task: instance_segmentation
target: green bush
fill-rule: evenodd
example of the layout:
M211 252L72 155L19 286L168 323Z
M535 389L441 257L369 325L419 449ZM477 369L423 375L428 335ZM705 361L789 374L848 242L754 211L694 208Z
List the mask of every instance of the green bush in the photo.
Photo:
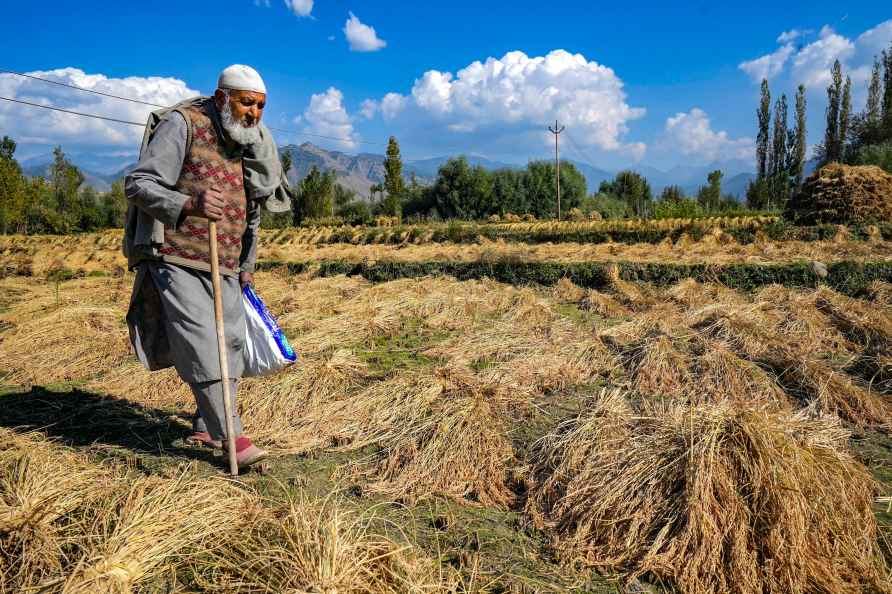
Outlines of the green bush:
M823 283L842 293L853 296L864 295L873 281L892 282L892 262L852 262L844 261L828 265L828 277L822 280L815 276L808 262L785 264L738 264L722 265L622 262L618 264L620 279L635 282L646 282L658 286L667 286L688 278L703 282L716 282L737 290L752 291L770 283L799 288L813 288ZM508 261L488 262L459 262L437 261L414 262L380 261L373 263L330 260L319 263L318 275L325 277L344 274L361 276L372 282L388 282L396 279L448 275L460 280L487 278L514 285L538 285L551 286L564 277L582 287L604 290L610 286L609 263L591 262L572 263ZM310 263L283 263L266 261L258 264L258 270L270 270L284 266L290 273L299 274L309 270Z
M868 145L860 148L855 159L855 164L860 165L876 165L892 175L892 142L885 142L887 143Z
M653 216L654 219L678 218L695 218L704 216L705 212L702 206L696 200L689 198L683 198L679 200L661 200L654 205Z

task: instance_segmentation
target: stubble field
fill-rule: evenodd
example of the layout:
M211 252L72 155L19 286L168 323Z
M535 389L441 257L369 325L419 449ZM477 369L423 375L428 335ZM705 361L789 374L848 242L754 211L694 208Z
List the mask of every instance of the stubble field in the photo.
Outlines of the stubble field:
M19 238L0 243L0 383L0 592L620 592L637 588L690 593L889 592L892 556L889 496L892 489L892 286L884 276L892 245L882 239L737 243L708 240L689 244L549 244L326 245L277 243L267 234L256 285L300 354L301 362L275 377L242 381L239 404L248 433L275 454L270 474L247 474L236 483L220 475L220 453L185 445L192 397L170 369L150 375L132 357L123 320L133 279L118 253L118 233L68 238ZM389 277L320 273L319 261L369 262L599 263L604 269L585 287L563 277L541 284L499 282L478 273L464 277L392 273ZM625 272L627 264L790 265L818 259L832 268L828 282L815 275L777 284L743 269L740 278L759 278L734 289L703 273L633 283Z

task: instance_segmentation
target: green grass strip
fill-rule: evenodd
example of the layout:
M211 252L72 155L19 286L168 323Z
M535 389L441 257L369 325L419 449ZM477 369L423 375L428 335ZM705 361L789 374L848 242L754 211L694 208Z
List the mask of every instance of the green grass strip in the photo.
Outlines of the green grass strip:
M462 280L488 278L514 285L553 285L563 277L582 287L602 290L610 285L609 269L612 263L598 262L564 263L546 262L463 262L429 261L420 262L380 261L373 263L360 263L337 260L325 260L313 264L304 262L287 263L267 261L258 263L258 271L284 267L291 273L297 274L309 271L314 264L318 266L317 275L324 277L340 275L361 276L372 282L379 283L404 278L447 275ZM859 262L841 261L828 266L828 276L824 280L817 277L807 262L783 264L686 264L618 262L619 274L623 280L652 283L657 286L667 286L688 278L703 282L716 282L737 290L751 291L769 284L779 284L790 287L812 288L825 284L842 293L854 296L862 295L872 281L892 282L892 262Z

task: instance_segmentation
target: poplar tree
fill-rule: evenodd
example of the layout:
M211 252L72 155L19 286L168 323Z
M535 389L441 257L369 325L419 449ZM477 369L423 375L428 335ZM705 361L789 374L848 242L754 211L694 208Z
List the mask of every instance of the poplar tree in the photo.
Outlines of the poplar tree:
M785 94L784 94L775 102L774 115L774 124L772 148L769 157L769 176L774 178L785 169L785 163L787 140L787 102Z
M892 45L890 45L890 50L882 52L884 72L884 87L882 105L882 121L883 133L887 139L892 138Z
M824 144L824 162L840 161L840 139L839 118L842 81L841 64L837 59L832 68L832 83L827 87L828 105L826 109L826 126Z
M807 145L806 142L806 114L807 102L805 94L806 89L804 85L800 84L798 88L795 102L796 118L795 127L790 137L790 158L789 171L794 180L796 188L801 185L805 166Z
M400 216L401 212L401 201L404 191L404 181L402 175L402 163L399 146L395 136L390 136L384 164L385 172L385 177L384 186L388 195L382 202L382 211L389 216Z
M851 113L852 109L851 102L851 79L847 76L842 96L840 112L838 149L837 150L838 157L841 161L845 159L846 145L851 119Z
M770 173L769 182L771 201L779 206L785 203L788 189L787 156L787 123L788 111L786 95L782 94L775 104L773 138L769 169Z
M757 111L758 129L756 151L758 172L757 176L760 180L766 178L767 170L770 120L771 116L770 109L770 93L767 79L763 79L761 85L761 94L760 105Z
M879 58L875 57L869 85L865 116L867 122L871 127L875 127L881 122L882 114L881 81L881 64Z

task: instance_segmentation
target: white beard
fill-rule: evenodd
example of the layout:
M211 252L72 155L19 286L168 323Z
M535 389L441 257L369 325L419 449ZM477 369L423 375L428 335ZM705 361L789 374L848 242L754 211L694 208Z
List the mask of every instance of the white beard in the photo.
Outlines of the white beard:
M221 114L221 122L224 129L232 140L242 146L259 144L261 141L261 136L258 123L250 127L243 126L241 122L235 119L228 96L227 95Z

